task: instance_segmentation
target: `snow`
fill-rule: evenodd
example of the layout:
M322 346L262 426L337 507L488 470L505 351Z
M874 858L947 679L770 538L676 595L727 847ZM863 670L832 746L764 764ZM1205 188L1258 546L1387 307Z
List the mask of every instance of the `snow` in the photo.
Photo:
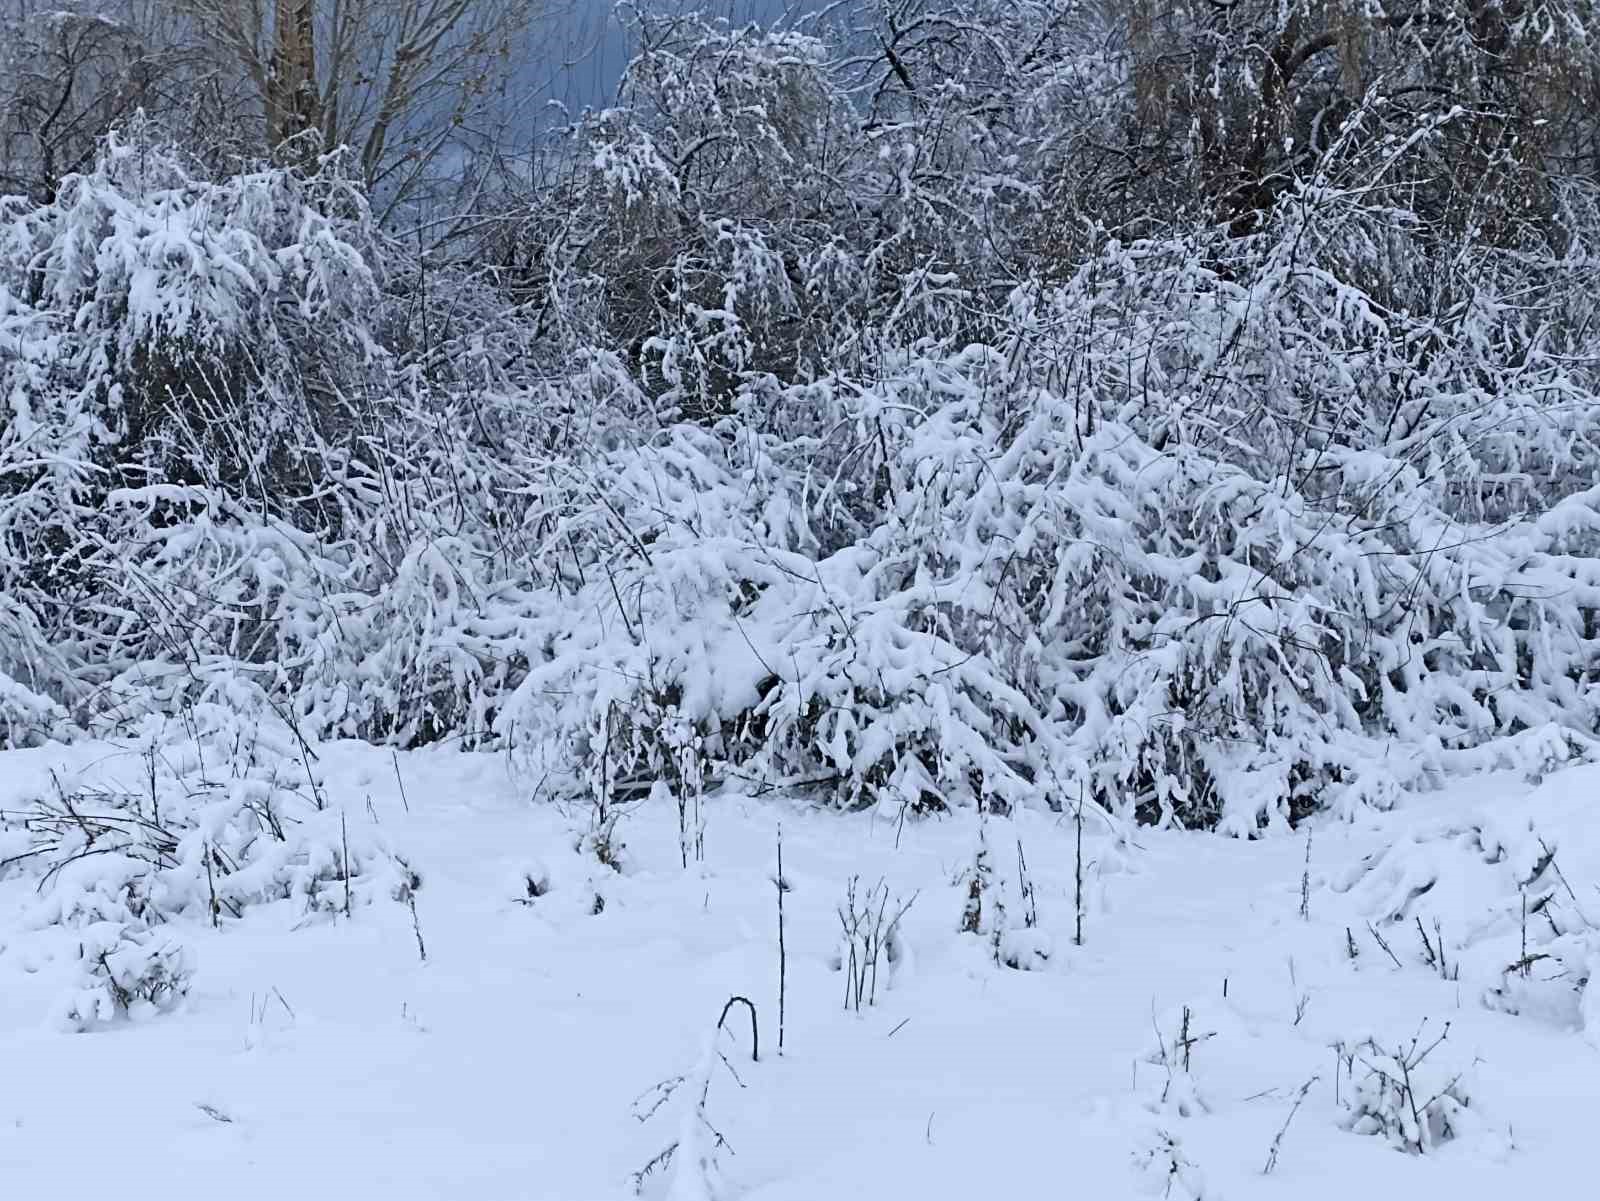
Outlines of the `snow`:
M1600 847L1592 812L1600 770L1600 300L1591 269L1600 198L1563 81L1596 77L1600 42L1542 2L1485 42L1475 6L1417 30L1315 4L1169 12L1157 41L1144 8L1057 0L895 0L756 25L627 5L636 50L610 106L502 157L471 120L370 195L371 161L235 120L225 83L194 100L190 36L0 17L0 183L0 311L0 1183L27 1196L296 1195L675 1199L1094 1195L1377 1197L1582 1188L1600 1051ZM1289 57L1265 109L1257 43L1266 30ZM462 45L512 66L510 45L469 36ZM453 21L523 6L436 5ZM137 80L109 65L138 40Z
M268 1199L300 1194L484 1201L584 1201L632 1196L634 1174L675 1141L679 1150L643 1179L643 1195L677 1201L1072 1195L1327 1199L1581 1194L1600 1097L1595 991L1577 988L1579 958L1600 964L1600 943L1575 915L1600 916L1600 767L1569 767L1536 784L1493 774L1342 823L1320 818L1306 831L1254 840L1084 822L1085 944L1073 944L1077 830L1071 812L929 817L819 811L779 796L705 795L703 862L686 858L674 805L645 799L615 818L621 873L595 859L589 810L545 801L506 756L435 749L406 753L339 741L313 747L316 788L357 860L399 847L420 880L412 907L376 886L346 913L338 880L275 900L267 890L213 927L206 905L180 898L159 931L193 967L187 991L167 1013L128 1013L75 1033L57 1021L60 999L81 986L76 932L39 914L85 881L46 876L40 855L0 870L0 1178L12 1196ZM147 762L138 744L84 743L0 752L0 860L30 838L18 814L37 798L140 790ZM1422 1155L1370 1128L1384 1088L1363 1066L1437 1035L1449 1032L1417 1071L1419 1093L1456 1085L1447 1131L1435 1120ZM906 908L871 1002L845 1010L840 910L851 879ZM782 824L788 981L782 1055L778 1054L776 839ZM1523 893L1556 908L1528 940L1552 955L1513 975ZM988 855L982 928L961 933L980 830ZM733 995L750 997L759 1013L760 1061L742 1007L716 1022ZM1428 966L1418 933L1437 924L1446 970ZM1016 843L1023 845L1037 926L1018 888Z

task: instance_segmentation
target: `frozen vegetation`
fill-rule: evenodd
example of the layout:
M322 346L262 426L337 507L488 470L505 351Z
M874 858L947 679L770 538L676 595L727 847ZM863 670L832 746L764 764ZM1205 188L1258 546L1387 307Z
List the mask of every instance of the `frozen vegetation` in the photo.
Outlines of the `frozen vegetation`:
M397 22L370 43L306 0L244 38L212 0L0 8L0 1182L20 1195L280 1198L294 1191L460 1201L1095 1195L1186 1198L1584 1195L1600 1074L1600 297L1591 247L1600 236L1600 27L1589 8L1557 1L1416 4L857 0L754 27L649 5L623 14L635 54L609 107L567 115L523 157L485 131L494 72L514 55L504 4L396 2Z

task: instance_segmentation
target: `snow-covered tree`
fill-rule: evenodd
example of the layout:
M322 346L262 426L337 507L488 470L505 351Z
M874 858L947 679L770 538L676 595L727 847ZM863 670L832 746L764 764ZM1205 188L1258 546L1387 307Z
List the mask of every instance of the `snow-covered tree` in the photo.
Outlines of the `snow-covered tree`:
M240 680L316 734L500 741L605 803L675 777L680 799L723 784L810 790L837 804L927 809L1094 803L1144 820L1254 832L1494 765L1537 770L1588 749L1597 731L1597 442L1590 245L1600 228L1583 115L1555 86L1587 62L1582 13L1536 8L1511 23L1446 7L1426 19L1302 6L1127 12L1058 0L907 1L837 9L772 30L645 12L616 105L575 121L515 216L473 211L477 256L387 241L340 155L293 167L208 168L135 123L51 197L7 202L0 239L0 527L5 721L14 739L66 720L110 719Z

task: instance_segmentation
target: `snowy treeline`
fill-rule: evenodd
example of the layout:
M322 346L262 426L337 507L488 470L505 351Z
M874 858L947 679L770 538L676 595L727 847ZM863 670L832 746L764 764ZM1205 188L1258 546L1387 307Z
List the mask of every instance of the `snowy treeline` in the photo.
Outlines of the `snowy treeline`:
M726 781L915 809L1095 803L1141 819L1253 832L1323 806L1346 811L1489 766L1537 771L1586 750L1600 727L1600 512L1594 251L1600 228L1595 17L1568 2L1086 4L1074 0L862 0L770 30L681 16L635 16L636 56L610 109L576 116L530 171L473 161L473 185L408 229L411 208L379 218L351 153L239 156L150 111L119 119L90 162L0 210L0 746L221 704L278 713L308 738L496 743L523 755L550 787L607 798L663 780L681 798Z

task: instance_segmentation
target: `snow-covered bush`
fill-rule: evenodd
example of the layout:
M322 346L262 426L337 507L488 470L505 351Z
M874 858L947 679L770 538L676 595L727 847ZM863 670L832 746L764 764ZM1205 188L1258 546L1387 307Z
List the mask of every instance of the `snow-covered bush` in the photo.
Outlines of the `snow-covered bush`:
M955 880L960 890L961 907L958 931L982 936L995 963L1018 970L1043 970L1048 964L1055 946L1052 937L1040 926L1035 888L1028 873L1021 841L1017 843L1015 859L997 854L990 844L990 826L986 815L980 815L973 859Z
M1595 723L1581 619L1549 583L1556 575L1586 581L1593 496L1579 490L1539 517L1491 528L1462 519L1408 460L1330 444L1281 467L1217 440L1215 416L1185 430L1184 379L1125 381L1173 397L1173 404L1116 401L1129 345L1148 340L1136 327L1107 335L1101 406L1059 393L1025 355L975 348L945 358L909 360L898 375L855 390L751 388L747 411L765 444L731 421L712 435L674 433L594 466L604 498L570 517L563 537L594 536L579 607L602 618L555 638L505 711L501 733L536 745L556 740L593 770L608 714L623 711L637 730L657 728L664 699L685 709L712 757L767 786L820 783L841 803L1053 805L1085 778L1108 805L1149 820L1221 825L1239 834L1289 822L1316 803L1355 806L1462 772L1510 764L1532 773L1583 753ZM1165 289L1186 288L1184 328L1151 311L1174 359L1203 370L1202 343L1229 336L1230 312L1260 310L1293 281L1265 278L1251 289L1181 266L1178 247L1115 248L1075 286L1094 293L1054 295L1054 323L1089 318L1099 300L1093 273L1174 264ZM844 452L836 469L808 432L784 442L787 409L832 400ZM1399 736L1419 749L1398 768L1384 749ZM692 506L674 507L684 479L700 485ZM576 723L569 696L575 686L589 716Z
M173 1010L187 993L193 969L187 948L169 934L137 929L114 922L94 922L79 930L83 985L60 1001L58 1018L62 1025L77 1032L87 1032L121 1019L140 1021Z
M1353 1064L1351 1095L1345 1101L1344 1128L1361 1135L1382 1135L1396 1147L1411 1154L1425 1154L1466 1133L1473 1121L1471 1093L1463 1073L1442 1068L1431 1059L1448 1035L1448 1023L1438 1036L1430 1036L1423 1027L1410 1041L1390 1049L1368 1039L1346 1052Z
M1600 986L1595 985L1595 972L1600 966L1600 905L1582 901L1561 867L1560 841L1543 837L1529 824L1502 854L1515 879L1516 899L1510 900L1504 878L1489 919L1474 934L1470 943L1481 959L1497 953L1501 956L1499 980L1486 989L1483 1001L1492 1008L1538 1016L1559 1025L1582 1029L1591 1043L1600 1042ZM1515 955L1506 956L1508 946L1515 947Z
M204 178L142 122L111 137L93 171L66 179L50 203L34 209L7 208L0 232L0 387L8 408L0 437L0 589L57 652L46 656L32 637L9 650L64 704L95 710L106 681L145 658L183 659L211 639L257 662L276 648L262 641L265 599L245 587L218 597L219 565L203 545L207 527L250 540L237 526L240 509L270 526L269 513L293 513L317 474L306 441L340 424L339 395L361 382L368 349L353 337L353 315L376 294L367 256L359 242L362 199L341 185L336 171L309 180L266 169L215 182ZM58 668L62 658L76 665L64 680ZM182 565L189 550L198 551L192 571Z
M1208 1045L1223 1035L1237 1044L1241 1026L1232 1011L1205 1006L1182 1005L1166 1010L1154 1019L1152 1039L1140 1056L1140 1061L1160 1069L1143 1082L1146 1108L1153 1113L1171 1118L1189 1118L1209 1113L1212 1107L1199 1083L1199 1065L1209 1055L1219 1054L1218 1048Z
M1047 0L954 6L919 0L914 21L873 9L776 31L645 12L617 105L577 121L518 219L482 219L515 268L416 252L377 230L338 160L214 177L138 123L45 202L3 201L0 243L0 737L29 741L72 724L115 726L235 694L265 695L309 737L497 742L524 754L559 793L664 798L683 806L724 784L907 812L1069 805L1083 790L1107 814L1244 835L1286 828L1319 805L1349 814L1462 774L1507 767L1533 776L1590 754L1600 723L1600 431L1589 250L1600 209L1593 186L1543 155L1483 157L1459 107L1399 111L1382 94L1357 88L1270 178L1224 184L1187 150L1169 170L1106 151L1133 118L1155 130L1222 116L1144 61L1148 29L1111 54L1121 16ZM1450 177L1466 161L1511 180L1527 205L1458 212L1407 180ZM1238 104L1237 48L1209 42L1193 68ZM1313 39L1298 87L1327 84L1326 47ZM1252 143L1246 158L1266 171L1278 152ZM890 48L867 63L851 40Z
M1490 810L1453 819L1418 822L1409 833L1354 864L1332 887L1353 895L1402 960L1437 968L1437 960L1448 956L1450 978L1465 980L1490 1008L1537 1018L1560 1027L1594 1032L1592 974L1600 943L1600 906L1588 904L1579 890L1593 874L1595 861L1581 810L1568 810L1558 787L1549 794L1539 793L1508 815Z
M20 917L24 929L67 928L78 938L85 980L63 1011L82 1029L114 1018L166 1010L181 999L194 966L172 929L180 921L223 927L260 905L289 902L304 916L330 917L385 900L406 901L421 884L419 876L364 823L353 826L329 804L311 763L291 731L261 712L247 722L235 710L214 706L190 712L188 727L164 732L150 725L143 737L138 789L60 781L55 790L0 813L0 871L19 871L37 880L37 894Z
M869 1007L877 1003L880 973L885 990L892 986L897 973L905 961L906 951L900 932L900 923L917 899L915 894L908 899L891 896L887 883L883 881L863 890L858 876L847 880L844 900L837 908L840 930L838 947L830 961L833 968L844 974L844 1008L859 1013L864 1001Z
M649 1088L633 1103L633 1117L645 1124L660 1115L675 1120L675 1136L630 1177L634 1195L643 1195L649 1186L664 1182L666 1201L718 1201L728 1195L721 1161L728 1142L709 1117L711 1089L719 1064L743 1087L727 1055L734 1045L731 1027L721 1023L704 1043L694 1069L684 1075L671 1077ZM724 1011L724 1019L733 1006L735 998Z
M48 695L42 694L10 676L0 666L0 746L12 747L29 745L62 729L66 711ZM35 636L25 640L20 634L9 644L14 648L22 648L25 656L32 660L47 649Z
M485 299L442 272L426 305L394 291L418 286L369 224L363 199L333 158L309 175L268 167L212 180L144 123L110 138L94 170L69 178L49 205L6 209L0 231L0 393L8 399L0 445L0 629L9 635L0 649L0 720L13 742L38 735L67 707L80 722L122 723L213 699L242 678L297 712L307 732L414 741L488 730L495 691L518 669L523 570L505 571L515 524L497 512L498 492L516 483L505 449L561 420L534 399L506 401L492 369L515 342L486 315L469 348L434 327Z
M1184 1151L1181 1138L1169 1129L1157 1126L1141 1132L1140 1144L1133 1153L1133 1166L1143 1192L1147 1195L1162 1198L1166 1201L1206 1201L1216 1195L1208 1191L1204 1174Z

